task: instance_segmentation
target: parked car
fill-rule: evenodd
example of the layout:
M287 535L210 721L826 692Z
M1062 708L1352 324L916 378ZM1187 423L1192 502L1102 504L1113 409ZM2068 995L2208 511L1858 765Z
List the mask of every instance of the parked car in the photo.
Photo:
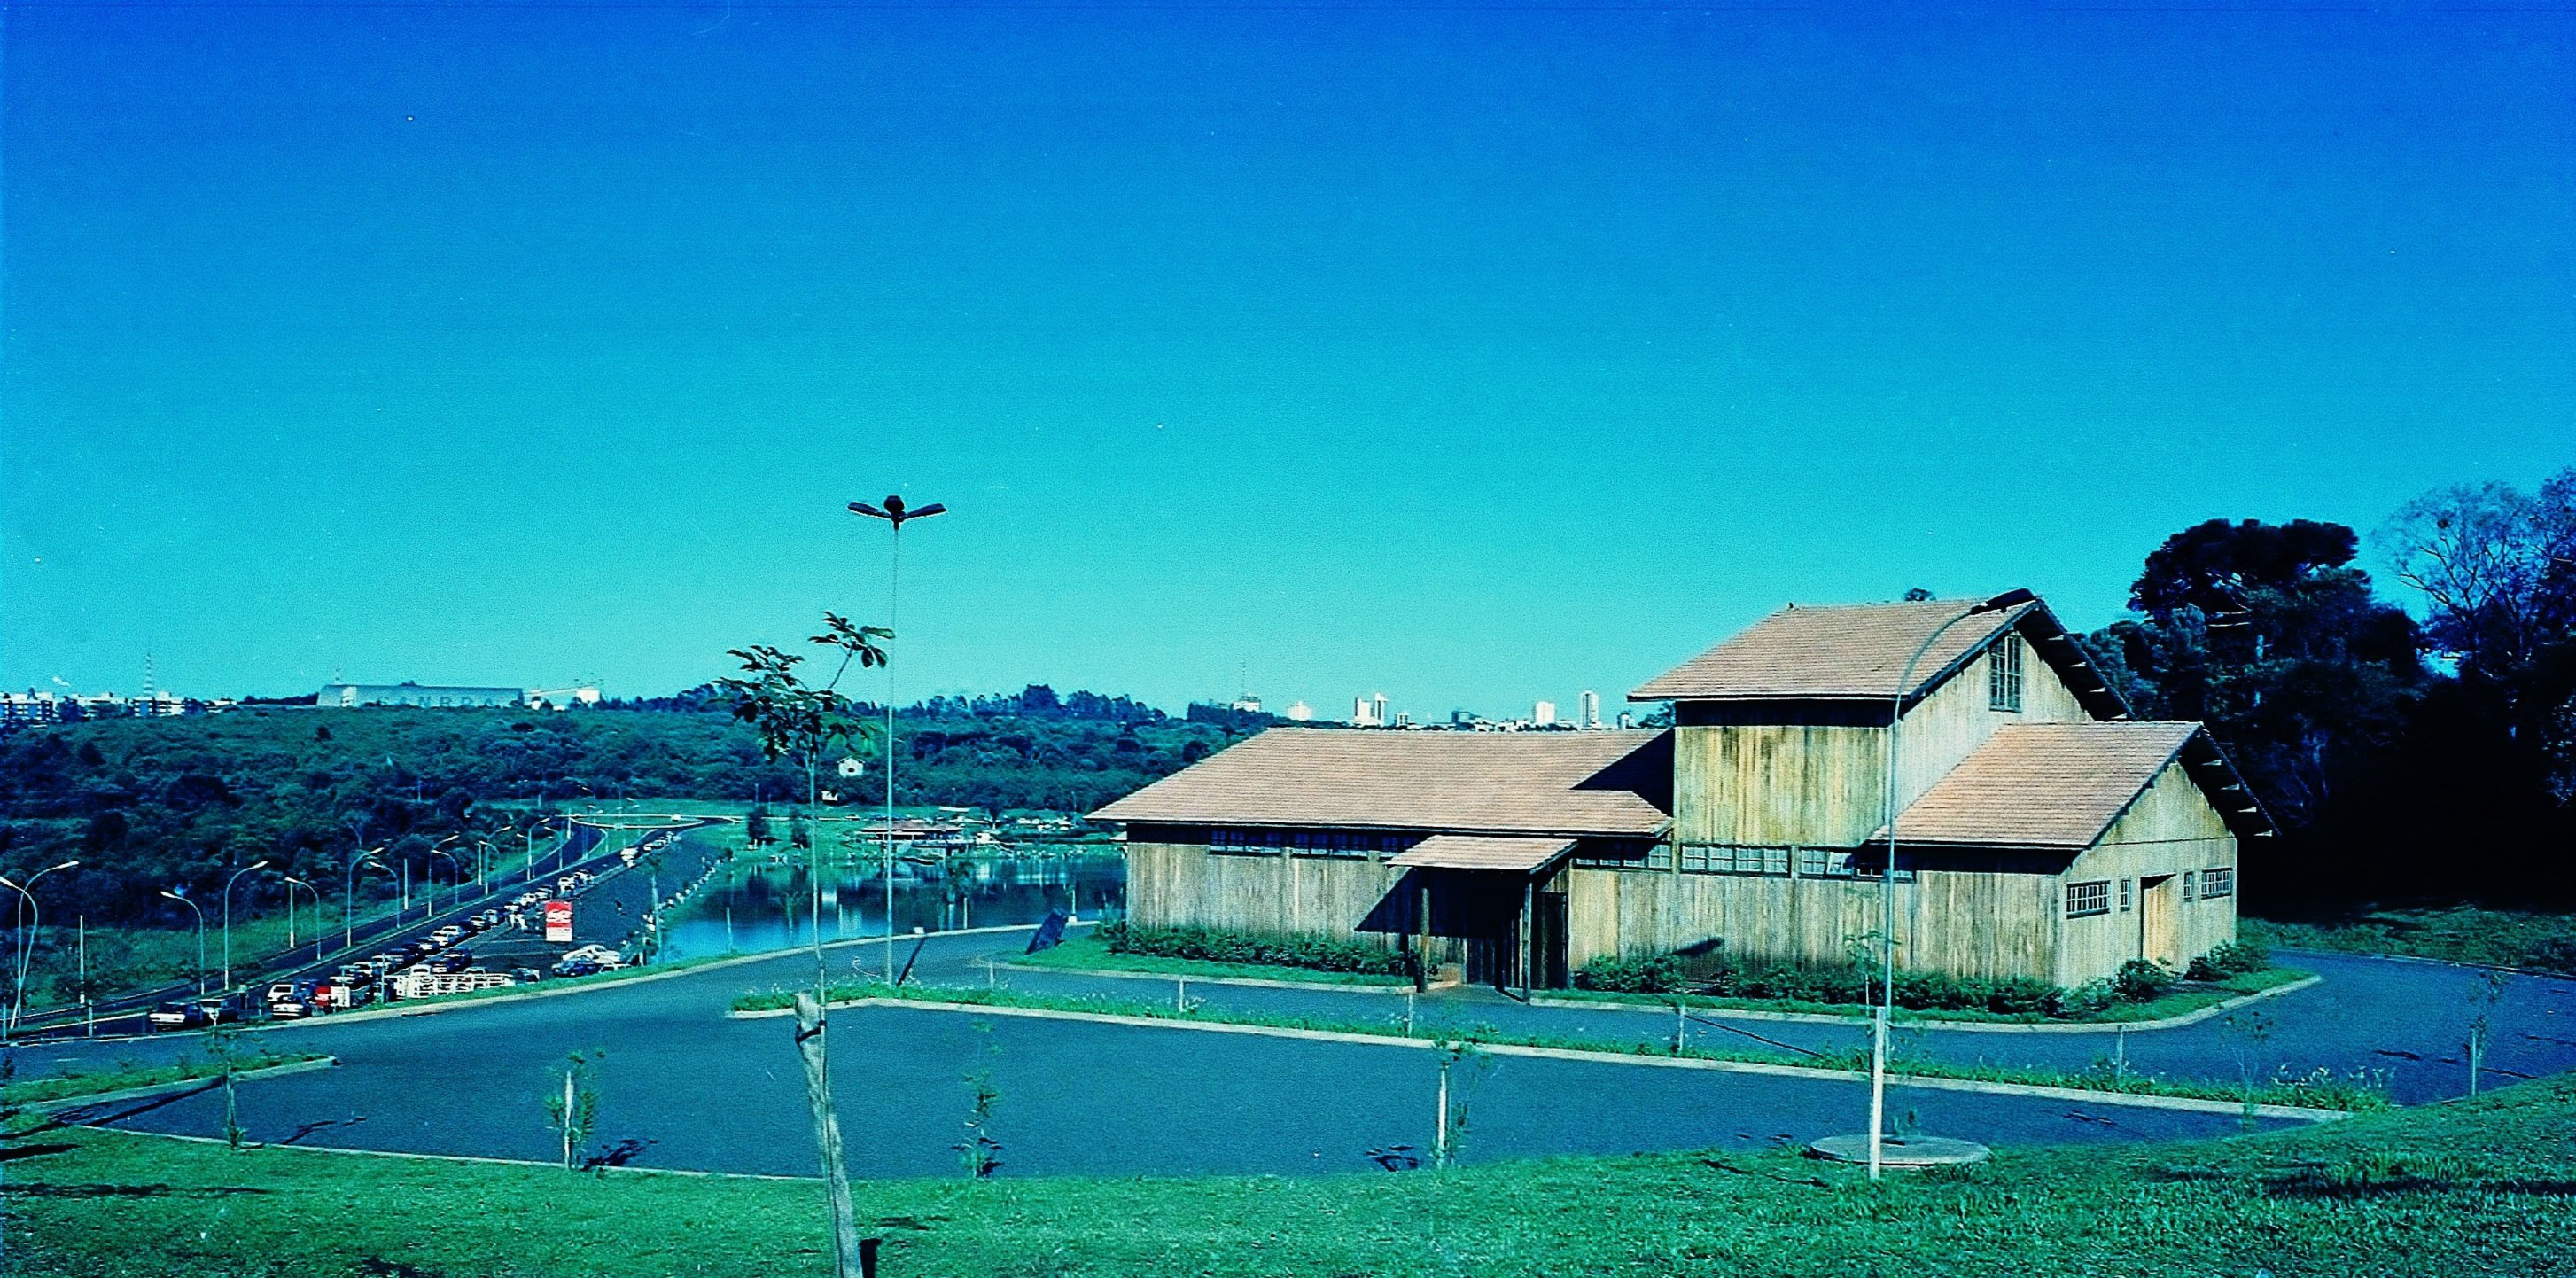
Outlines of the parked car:
M562 977L577 977L591 975L604 969L596 960L585 958L567 958L556 963L553 968L555 975Z
M540 969L532 967L521 967L512 969L510 974L515 981L523 983L535 982L543 978L544 974Z
M147 1015L147 1026L154 1031L196 1028L210 1023L202 1006L195 1002L174 1001L156 1004Z
M266 992L266 1001L273 1005L284 1003L308 1002L317 983L309 977L277 982L271 985Z
M430 971L440 973L454 973L464 970L472 960L471 952L461 949L456 949L445 952L430 959L423 965Z

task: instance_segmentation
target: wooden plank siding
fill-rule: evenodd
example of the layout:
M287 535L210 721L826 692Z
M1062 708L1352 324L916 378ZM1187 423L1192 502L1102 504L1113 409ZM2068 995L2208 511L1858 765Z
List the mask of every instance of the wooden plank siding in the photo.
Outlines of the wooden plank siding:
M2061 882L2109 881L2114 908L2110 914L2065 919L2063 897L2056 903L2059 926L2055 980L2068 985L2112 975L2123 962L2153 956L2176 968L2237 936L2237 895L2180 902L2181 875L2187 871L2196 877L2209 868L2239 869L2239 843L2217 810L2179 762L2168 765L2094 846L2073 861ZM2163 953L2148 955L2142 880L2172 875L2164 890L2172 893L2173 928ZM2122 882L2130 883L2129 909L2119 909Z
M1570 914L1569 962L1577 967L1594 957L1717 950L1735 962L1831 967L1848 961L1853 942L1878 930L1881 888L1871 880L1684 873L1667 871L1578 869L1565 872ZM2043 975L2052 969L2057 879L2044 873L1924 869L1895 888L1901 966L1974 977Z

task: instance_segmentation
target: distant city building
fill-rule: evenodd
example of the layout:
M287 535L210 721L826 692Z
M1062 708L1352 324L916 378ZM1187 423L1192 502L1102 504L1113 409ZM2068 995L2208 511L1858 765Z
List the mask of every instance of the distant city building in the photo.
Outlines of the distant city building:
M1311 707L1300 699L1293 703L1284 714L1291 721L1301 723L1311 721L1314 713Z
M1540 700L1533 705L1532 724L1538 727L1553 727L1557 721L1557 707L1553 701Z
M83 695L30 689L22 693L0 693L0 728L45 725L99 718L162 717L198 713L232 704L228 701L209 702L158 691L131 698L113 693Z
M1599 696L1596 691L1586 689L1579 694L1579 724L1586 729L1598 729L1602 727Z
M520 688L424 685L410 680L392 685L337 684L325 686L316 695L316 705L325 708L352 708L368 706L398 706L434 708L509 707L529 705L529 690Z
M1636 717L1632 712L1622 711L1617 717L1617 725L1620 730L1632 730L1636 725Z
M1258 714L1263 712L1263 703L1259 697L1245 692L1230 704L1230 708L1235 711L1250 714Z

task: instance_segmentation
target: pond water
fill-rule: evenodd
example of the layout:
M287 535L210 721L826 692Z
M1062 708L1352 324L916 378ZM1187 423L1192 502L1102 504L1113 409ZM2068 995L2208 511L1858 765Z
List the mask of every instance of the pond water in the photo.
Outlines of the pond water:
M929 866L897 861L894 878L895 932L906 935L917 927L932 931L1041 922L1051 909L1066 909L1086 919L1124 909L1124 858L1087 850L963 855ZM813 943L815 920L812 879L808 865L763 861L732 866L673 915L664 943L666 960L772 950ZM828 941L885 935L885 883L875 862L825 866L822 900L823 939Z

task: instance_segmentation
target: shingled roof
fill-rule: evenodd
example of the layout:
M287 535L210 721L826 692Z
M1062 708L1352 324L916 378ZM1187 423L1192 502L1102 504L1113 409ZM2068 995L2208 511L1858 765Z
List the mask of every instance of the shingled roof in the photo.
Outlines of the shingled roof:
M2223 816L2238 833L2267 833L2271 825L2199 724L2186 722L2020 724L2004 727L1908 807L1897 819L1900 842L2081 851L2098 840L2170 763L2182 755ZM1870 838L1885 840L1883 825Z
M1316 826L1517 834L1652 836L1669 821L1672 764L1669 734L1645 730L1501 733L1273 728L1093 812L1093 819L1127 823Z
M1628 695L1631 701L1856 701L1892 699L1909 659L1942 625L1969 612L1980 600L1956 599L1883 604L1786 607L1687 662L1643 684ZM2050 663L2091 712L2104 719L2128 718L2129 708L2103 680L2045 604L2036 600L1957 621L1917 660L1909 700L1941 683L2008 627L2020 627L2041 659Z

